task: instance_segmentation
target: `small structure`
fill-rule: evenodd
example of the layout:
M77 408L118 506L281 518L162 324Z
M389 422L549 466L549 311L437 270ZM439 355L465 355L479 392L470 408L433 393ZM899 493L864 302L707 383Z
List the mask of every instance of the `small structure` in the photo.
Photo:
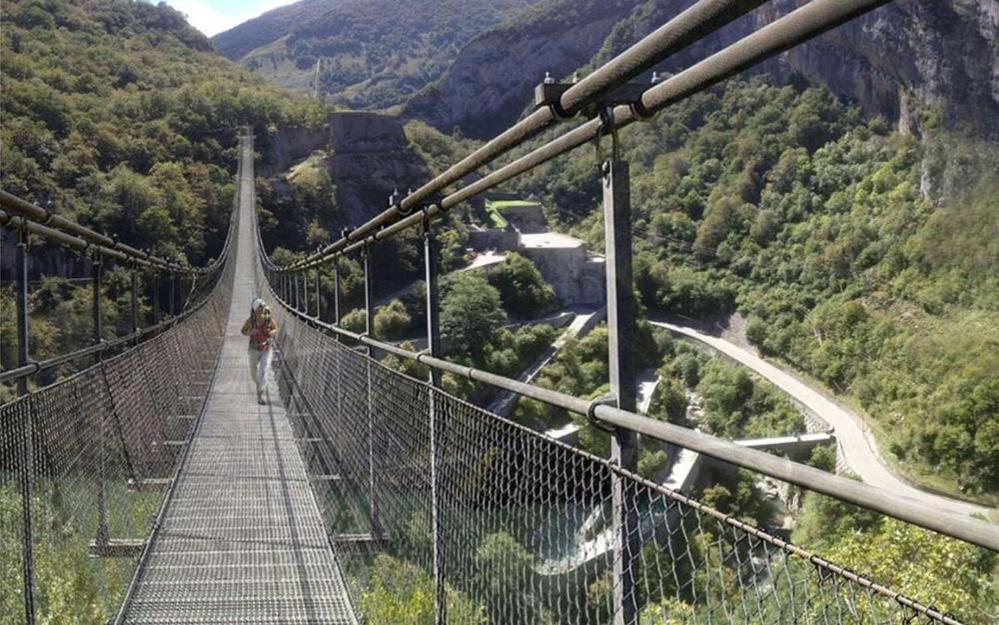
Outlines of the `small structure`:
M469 245L473 250L484 253L505 252L517 252L530 259L553 288L561 301L566 305L601 304L605 297L604 289L605 261L603 256L590 253L582 240L560 233L548 231L541 204L535 201L518 199L508 194L486 196L485 208L490 215L491 227L475 229L469 233Z

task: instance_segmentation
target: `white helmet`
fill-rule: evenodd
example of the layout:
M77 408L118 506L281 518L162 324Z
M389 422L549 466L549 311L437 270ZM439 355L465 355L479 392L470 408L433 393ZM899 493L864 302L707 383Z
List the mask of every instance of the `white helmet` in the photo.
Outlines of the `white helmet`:
M251 309L255 311L264 306L265 306L265 302L260 298L255 298L257 299L254 299L251 305Z

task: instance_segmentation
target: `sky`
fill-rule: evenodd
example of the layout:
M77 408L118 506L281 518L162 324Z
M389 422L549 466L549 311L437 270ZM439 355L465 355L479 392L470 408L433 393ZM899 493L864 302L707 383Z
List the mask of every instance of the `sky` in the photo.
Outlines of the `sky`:
M227 30L237 25L274 8L292 3L297 0L165 0L166 3L186 15L189 23L206 35L211 36Z

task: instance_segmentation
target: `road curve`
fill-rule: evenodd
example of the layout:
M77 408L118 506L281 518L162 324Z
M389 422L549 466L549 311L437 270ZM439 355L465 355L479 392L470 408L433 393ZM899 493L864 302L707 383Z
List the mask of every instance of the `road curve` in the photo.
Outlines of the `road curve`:
M840 456L849 468L867 483L933 506L938 506L960 514L983 514L990 518L995 509L923 491L904 481L892 473L878 453L860 417L845 409L793 375L771 364L747 350L721 338L712 336L688 327L660 321L649 321L653 325L696 340L756 372L795 399L833 427L837 438Z

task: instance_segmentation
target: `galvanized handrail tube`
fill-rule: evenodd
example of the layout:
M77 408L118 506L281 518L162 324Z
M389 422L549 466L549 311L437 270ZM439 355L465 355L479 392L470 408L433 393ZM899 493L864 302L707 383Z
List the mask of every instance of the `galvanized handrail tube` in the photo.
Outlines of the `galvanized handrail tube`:
M568 115L574 115L584 106L609 89L628 81L682 49L760 6L768 0L700 0L569 88L560 98L559 108ZM481 168L559 122L561 118L550 107L537 110L386 210L319 251L280 270L306 268L322 261L400 216L404 216L442 190Z
M931 507L873 486L845 478L707 434L605 405L597 405L593 412L598 419L609 425L626 428L662 441L675 444L740 467L875 511L975 545L999 552L999 525ZM364 345L450 373L484 383L582 415L587 415L591 405L590 401L428 355L422 352L415 352L305 316L279 297L268 282L269 287L277 300L292 314L321 328L346 337Z
M429 208L426 215L436 217L455 205L468 200L544 163L594 140L603 132L621 129L715 84L776 54L819 35L851 19L885 4L891 0L812 0L811 2L644 92L641 101L641 115L631 107L622 105L614 108L612 128L604 128L599 119L592 119L477 181L447 196ZM421 214L412 214L364 238L358 238L366 224L323 250L323 261L359 250L373 242L385 240L399 232L421 222ZM276 271L301 270L317 260L314 255L285 267L272 266Z
M641 99L642 106L650 112L655 112L719 82L772 56L810 39L891 1L889 0L812 0L812 1L744 38L644 92Z
M23 225L33 233L77 249L89 249L113 258L176 273L208 273L218 265L217 261L206 267L196 267L172 263L79 224L27 201L0 188L0 204L6 207L10 212L0 211L0 224L7 225L16 217L22 217L29 221Z
M93 244L111 247L116 242L110 237L89 229L50 211L27 201L0 188L0 203L10 209L14 214L68 233L81 238Z
M208 300L208 294L202 300L175 316L159 322L155 325L150 326L131 333L82 348L74 351L41 361L36 361L26 365L0 372L0 384L16 381L36 374L67 362L113 349L127 342L140 340L147 335L167 329L171 326L183 320L201 308Z
M0 226L4 226L14 230L25 230L31 234L38 235L70 248L82 251L89 250L123 261L129 261L128 256L123 252L101 245L89 243L81 237L66 233L34 221L0 210ZM134 260L138 264L149 266L149 262L142 260Z
M959 621L936 609L913 600L867 578L835 564L813 553L736 518L713 509L677 491L673 491L670 496L726 524L745 531L760 540L791 552L818 567L848 579L946 625L962 625ZM445 371L494 385L581 414L586 414L591 402L527 384L432 357L423 352L416 353L325 323L314 325L405 358ZM859 495L851 490L843 497L837 484L824 489L826 494L868 508L863 501L854 500L880 495L892 500L896 496L862 484L786 460L770 456L781 463L808 469L821 479L858 486ZM726 447L735 445L702 433L671 426L689 434L727 444L703 453L727 454ZM995 550L995 547L961 535L962 529L952 531L946 530L941 533ZM634 479L657 490L665 487L640 476L632 475ZM632 418L655 423L662 423L642 416L615 409L610 409ZM279 302L288 310L305 321L315 321L292 310L287 303L278 298ZM763 452L734 446L751 456L769 456ZM975 521L978 531L984 526L991 531L995 527ZM648 432L649 436L665 440L659 432ZM614 415L603 414L601 418L612 422ZM893 510L885 510L888 516L897 517ZM986 536L995 543L994 533ZM911 500L904 500L906 506L912 506ZM923 507L922 514L930 513ZM560 441L554 445L565 446ZM268 288L274 291L268 280ZM719 459L729 461L714 454Z

